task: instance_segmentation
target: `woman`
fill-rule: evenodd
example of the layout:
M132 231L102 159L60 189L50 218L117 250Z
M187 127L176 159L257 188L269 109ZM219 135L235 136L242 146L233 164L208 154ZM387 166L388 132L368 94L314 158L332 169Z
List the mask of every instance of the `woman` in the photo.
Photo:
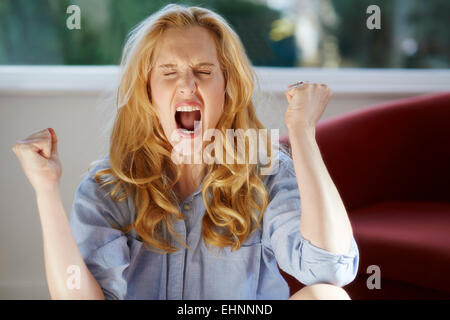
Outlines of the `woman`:
M286 92L288 103L285 119L291 144L292 159L267 141L258 145L267 154L280 156L278 170L270 175L261 175L261 163L250 163L250 147L244 147L247 163L218 161L221 150L234 161L240 153L226 136L226 130L255 130L264 128L256 117L252 102L253 72L240 40L223 18L204 8L169 5L148 18L132 31L125 46L121 66L121 80L118 92L118 110L111 136L109 155L97 163L80 184L76 192L69 223L66 218L59 194L59 182L62 170L58 158L56 133L47 128L15 143L13 149L36 193L44 237L44 250L48 285L52 299L289 299L289 290L276 265L306 285L290 299L349 299L342 286L353 280L357 273L359 254L345 208L321 158L315 139L315 126L331 97L327 85L300 83L290 86ZM209 153L216 161L186 161L207 150L204 134L215 129L214 144L220 141L225 144ZM68 270L76 270L78 283L68 279Z

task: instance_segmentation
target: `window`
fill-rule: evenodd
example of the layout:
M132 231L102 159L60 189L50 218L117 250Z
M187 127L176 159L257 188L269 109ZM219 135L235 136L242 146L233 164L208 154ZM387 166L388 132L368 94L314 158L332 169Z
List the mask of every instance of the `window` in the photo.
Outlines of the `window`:
M393 0L389 1L371 0L212 0L194 1L88 0L0 0L0 65L117 65L120 60L121 51L128 32L139 22L169 2L208 7L223 15L241 37L250 59L255 66L356 68L448 68L450 63L450 41L447 33L450 28L447 15L450 10L450 2L446 0ZM365 12L371 4L380 7L381 29L369 30L365 24L370 14ZM65 23L70 15L66 11L71 4L80 7L81 29L69 30Z

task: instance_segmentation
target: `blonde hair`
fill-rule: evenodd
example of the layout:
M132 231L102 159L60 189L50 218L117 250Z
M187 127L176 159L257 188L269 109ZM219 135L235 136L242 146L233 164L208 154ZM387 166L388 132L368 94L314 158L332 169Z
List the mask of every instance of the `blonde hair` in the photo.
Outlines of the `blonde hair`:
M254 74L239 37L221 16L207 9L170 4L147 18L131 31L124 48L121 64L121 78L117 94L118 112L111 132L109 156L110 168L98 171L93 177L102 186L110 184L115 185L110 194L111 198L117 202L125 200L130 194L134 194L134 201L137 212L136 218L130 225L118 228L127 233L133 228L150 250L160 252L174 252L178 249L171 244L169 237L188 247L174 229L174 223L184 217L179 210L173 188L181 177L177 167L171 160L172 146L166 137L160 124L156 109L152 105L148 89L149 73L152 67L154 48L166 28L179 27L201 26L211 31L216 45L218 58L226 80L224 111L216 129L221 132L225 141L226 129L260 129L264 128L256 116L252 98L254 87ZM221 247L231 246L232 250L239 249L243 243L261 224L263 214L268 204L268 193L260 175L258 164L238 164L210 164L206 166L206 174L201 190L206 211L202 221L202 235L206 244ZM271 145L266 140L267 154L271 154Z

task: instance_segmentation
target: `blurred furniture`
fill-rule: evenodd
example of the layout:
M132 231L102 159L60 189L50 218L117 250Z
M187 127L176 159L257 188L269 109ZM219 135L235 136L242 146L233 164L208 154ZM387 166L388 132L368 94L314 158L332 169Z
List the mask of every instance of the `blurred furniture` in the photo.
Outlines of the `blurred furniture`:
M316 137L323 159L348 211L360 253L360 261L357 279L345 287L352 299L450 299L450 91L394 101L369 107L321 122L316 126ZM371 265L379 266L381 273L381 289L368 289L366 281L374 273L366 270ZM290 286L292 293L304 287L292 277L283 273ZM284 136L280 140L289 147L288 137Z

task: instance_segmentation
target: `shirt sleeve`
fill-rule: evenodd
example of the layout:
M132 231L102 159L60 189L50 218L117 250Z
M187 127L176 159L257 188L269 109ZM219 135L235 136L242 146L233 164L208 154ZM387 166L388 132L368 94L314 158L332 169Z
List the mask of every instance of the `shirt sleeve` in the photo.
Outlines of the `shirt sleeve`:
M341 287L347 285L355 279L357 273L359 261L359 251L355 240L352 236L351 246L347 254L335 254L315 246L301 235L300 228L301 204L299 191L292 159L284 153L280 151L280 164L278 173L271 177L269 184L269 203L263 218L263 234L262 239L263 245L272 251L281 269L294 277L303 284L308 285L319 283L330 283Z
M105 188L101 189L98 183L92 178L95 172L106 167L103 163L95 166L79 185L75 193L74 199L69 221L76 242L83 258L88 268L101 287L106 299L124 299L127 291L126 273L130 263L130 253L126 235L120 230L113 228L113 226L123 226L128 214L126 205L114 202L109 196Z

